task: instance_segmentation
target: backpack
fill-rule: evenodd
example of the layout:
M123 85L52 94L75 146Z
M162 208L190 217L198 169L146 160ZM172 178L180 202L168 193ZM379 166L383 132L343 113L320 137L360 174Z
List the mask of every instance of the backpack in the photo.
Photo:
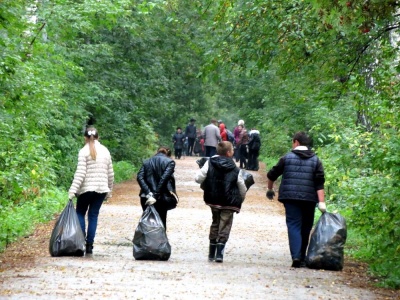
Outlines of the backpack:
M233 144L235 140L234 135L230 130L226 129L228 141L232 143Z

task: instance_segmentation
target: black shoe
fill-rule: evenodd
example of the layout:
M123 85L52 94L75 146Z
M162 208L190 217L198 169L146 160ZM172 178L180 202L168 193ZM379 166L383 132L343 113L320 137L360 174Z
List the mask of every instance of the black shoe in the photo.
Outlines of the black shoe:
M224 252L225 244L221 243L217 243L216 248L217 246L216 251L216 256L215 261L218 262L222 263L223 262L223 258Z
M300 268L301 266L301 260L299 259L293 259L292 264L292 266L290 267L295 268Z
M93 252L93 244L91 244L87 243L86 246L86 254L92 254Z
M303 260L301 260L300 263L300 268L306 268L307 266L305 261Z
M209 252L208 259L210 262L215 260L216 256L217 245L216 242L210 242L209 247Z

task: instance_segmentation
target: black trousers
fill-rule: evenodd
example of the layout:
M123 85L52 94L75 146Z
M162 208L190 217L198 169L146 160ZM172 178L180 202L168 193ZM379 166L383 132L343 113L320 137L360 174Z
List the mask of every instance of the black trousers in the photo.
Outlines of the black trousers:
M188 156L192 156L192 153L194 148L195 138L188 138L188 145L187 154Z
M173 149L175 150L175 157L178 159L180 159L182 155L182 149L178 149L177 148Z

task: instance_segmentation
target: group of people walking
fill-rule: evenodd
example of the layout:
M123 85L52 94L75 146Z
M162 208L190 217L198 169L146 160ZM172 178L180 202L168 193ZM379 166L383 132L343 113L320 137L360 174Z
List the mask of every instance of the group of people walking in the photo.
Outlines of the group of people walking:
M283 157L279 161L267 174L268 181L266 197L272 201L275 197L273 184L279 176L283 177L279 190L278 200L283 203L285 208L290 250L292 258L292 267L296 268L304 266L304 261L316 205L323 212L327 211L324 199L324 172L321 161L309 147L311 139L303 132L298 132L293 137L292 151ZM221 136L216 120L211 120L211 124L207 126L204 131L207 153L209 158L202 168L196 172L194 180L200 184L204 192L203 200L211 209L212 220L209 233L209 261L223 262L224 249L229 237L232 226L234 213L239 213L247 191L243 176L233 159L235 152L233 144L228 141L221 140ZM98 141L99 137L97 130L90 126L84 131L85 146L79 151L77 167L72 184L69 190L69 198L77 197L77 212L81 227L86 237L86 253L91 255L97 227L97 222L100 209L104 200L110 196L113 188L114 174L110 152ZM144 161L137 175L137 180L140 186L140 202L144 211L148 205L153 205L159 214L165 228L167 228L167 211L176 207L177 199L174 175L175 169L175 162L171 157L171 150L167 147L160 147L155 155ZM88 213L88 226L86 231L85 220L86 213ZM240 120L238 126L244 126ZM216 144L209 142L215 140Z
M195 124L196 120L191 118L188 125L186 127L184 133L181 127L177 127L175 132L172 137L172 141L174 146L175 159L181 159L183 150L187 156L192 156L194 151L194 147L196 140L197 136L197 132Z
M259 167L258 159L261 146L260 132L255 129L247 130L243 120L239 120L237 125L232 132L228 130L222 120L211 119L209 124L201 131L197 130L195 124L196 120L192 118L183 132L181 127L177 127L175 132L172 137L172 141L174 146L175 159L180 159L184 150L186 150L186 155L192 157L193 153L201 156L210 157L216 154L216 148L219 141L228 141L232 143L234 148L234 157L236 161L240 163L240 168L254 171L258 171Z

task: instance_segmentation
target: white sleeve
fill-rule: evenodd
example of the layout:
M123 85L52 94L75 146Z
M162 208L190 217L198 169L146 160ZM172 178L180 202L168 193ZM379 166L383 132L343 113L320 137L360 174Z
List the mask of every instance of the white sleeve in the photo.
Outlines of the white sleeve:
M87 168L87 158L82 149L79 153L78 157L78 161L77 168L75 172L73 181L69 190L69 194L74 194L78 193L81 186L86 176Z
M207 161L201 169L196 172L195 178L195 182L201 184L205 179L206 178L209 167L209 161Z
M237 183L239 190L241 196L244 201L245 198L247 189L245 184L244 179L242 176L241 172L239 172L238 179L237 178Z

